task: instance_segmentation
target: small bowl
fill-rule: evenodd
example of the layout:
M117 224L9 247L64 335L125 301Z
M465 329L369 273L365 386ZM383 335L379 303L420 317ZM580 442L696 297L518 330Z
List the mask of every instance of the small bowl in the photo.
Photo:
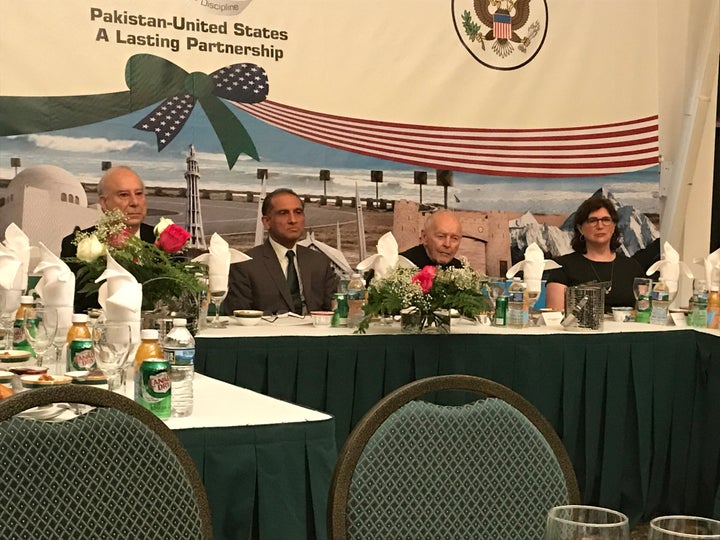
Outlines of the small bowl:
M631 320L632 312L632 307L612 307L612 313L614 322L628 322Z
M263 315L263 311L259 310L234 310L233 313L235 319L238 324L245 326L253 326L258 324L261 319Z
M72 382L72 378L64 375L58 375L50 376L46 374L40 375L24 375L20 377L23 387L28 389L46 387L48 386L70 384Z
M312 320L314 326L319 327L325 327L330 326L332 318L334 311L311 311L310 313Z

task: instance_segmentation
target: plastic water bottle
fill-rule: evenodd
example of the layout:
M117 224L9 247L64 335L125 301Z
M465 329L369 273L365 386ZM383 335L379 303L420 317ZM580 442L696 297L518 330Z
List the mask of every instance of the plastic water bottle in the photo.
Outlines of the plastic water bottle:
M689 325L693 327L706 328L707 324L708 290L705 280L696 279L694 285L694 290L691 305L691 310L688 319Z
M651 324L662 325L666 325L668 316L669 304L669 289L663 278L660 278L659 283L652 289L652 296L650 322Z
M508 327L515 328L523 328L527 326L528 322L528 295L525 285L519 277L515 277L509 287L508 292L508 305L506 318Z
M195 340L187 328L187 320L183 318L174 318L173 327L165 337L162 344L165 358L170 365L171 387L171 417L182 417L189 416L193 409L193 387L195 344Z
M353 328L357 328L364 315L363 307L366 301L366 291L362 276L358 273L354 273L348 283L347 297L348 305L348 309L347 326Z

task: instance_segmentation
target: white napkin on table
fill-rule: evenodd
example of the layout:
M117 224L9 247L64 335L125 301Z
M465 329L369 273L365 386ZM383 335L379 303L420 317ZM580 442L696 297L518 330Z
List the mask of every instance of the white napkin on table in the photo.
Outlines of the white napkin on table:
M67 264L58 257L41 242L39 244L40 256L40 261L33 272L42 275L34 290L40 297L44 306L56 308L58 315L58 322L59 336L64 330L65 334L72 324L73 307L75 288L75 276Z
M672 296L677 292L679 278L681 267L687 277L692 278L693 274L687 265L682 261L680 261L678 252L666 241L663 245L663 253L661 259L649 267L645 274L649 276L659 271L661 277L665 282Z
M373 269L375 278L382 278L386 276L389 271L397 266L407 268L411 268L416 266L409 260L403 256L399 255L399 250L397 242L392 233L388 232L381 236L377 244L377 254L370 256L359 263L356 268L361 272Z
M524 278L528 291L537 292L541 290L542 275L545 270L560 268L562 266L551 259L545 259L543 252L534 241L526 249L524 255L524 260L517 263L510 268L506 274L507 279L512 279L522 269Z
M9 290L13 289L24 290L27 284L27 273L23 274L22 262L15 253L4 246L0 244L0 289Z
M706 258L696 258L693 262L703 265L705 270L705 277L708 290L714 282L719 280L718 274L720 274L720 248L711 253ZM713 275L716 278L713 280Z
M142 299L142 285L137 282L136 278L112 258L108 252L106 270L94 282L106 281L100 287L98 293L98 300L104 312L106 321L111 322L127 322L132 326L133 343L139 342Z
M218 233L213 233L210 240L209 251L194 258L193 261L208 264L209 287L210 291L226 291L228 286L228 279L230 264L244 261L252 259L248 255L234 248L230 248L228 242L223 239Z
M15 255L21 264L22 272L22 282L19 288L23 290L27 289L27 280L30 258L33 253L37 254L37 248L31 246L28 236L14 223L12 223L6 228L5 235L5 239L3 242L4 247Z

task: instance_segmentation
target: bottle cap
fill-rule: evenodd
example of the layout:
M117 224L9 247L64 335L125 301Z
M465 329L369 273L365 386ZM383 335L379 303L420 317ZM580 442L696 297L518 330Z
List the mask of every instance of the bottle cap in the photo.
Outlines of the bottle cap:
M184 318L174 318L173 321L173 326L176 327L185 327L187 324L187 320Z
M33 296L31 295L22 295L21 298L21 304L34 304L35 301Z
M88 321L88 315L83 313L76 313L72 315L72 323L87 323Z
M159 334L157 329L142 329L141 332L141 340L153 340L157 341L159 338Z

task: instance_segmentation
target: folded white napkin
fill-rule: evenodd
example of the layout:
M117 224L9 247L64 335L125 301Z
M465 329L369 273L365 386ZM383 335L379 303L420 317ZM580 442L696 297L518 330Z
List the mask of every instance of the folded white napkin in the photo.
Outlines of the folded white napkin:
M58 315L58 328L67 331L72 323L73 305L75 289L75 276L66 263L58 257L41 242L39 244L40 260L33 272L41 276L34 290L42 300L43 305L56 308Z
M536 292L541 290L542 275L543 271L562 267L551 259L545 259L543 252L534 241L526 249L524 255L524 260L517 263L510 268L506 274L507 279L512 279L521 269L523 272L523 278L528 291Z
M108 252L106 270L96 279L96 283L106 281L100 287L98 293L98 300L104 312L106 321L111 322L129 322L133 328L133 342L139 342L142 299L142 285L138 283L135 277L113 259Z
M208 264L209 286L210 291L227 291L229 268L231 263L242 262L252 258L238 250L229 247L228 242L223 239L218 233L213 233L210 240L209 251L194 258L193 261Z
M720 282L720 248L711 253L706 258L696 258L693 262L703 265L705 270L705 277L708 290L712 284Z
M30 258L33 253L37 254L37 249L31 246L28 236L14 223L11 223L6 229L3 244L6 249L13 253L21 263L22 280L21 289L25 290L27 286L27 280Z
M359 263L356 268L361 272L373 269L375 278L382 278L386 276L389 271L397 266L408 268L416 267L411 261L404 257L399 255L399 250L397 242L392 233L388 232L381 236L377 244L377 254L370 256Z
M678 252L666 241L663 245L663 253L661 259L649 267L646 273L649 276L659 271L661 277L666 283L672 296L677 291L681 268L688 278L694 278L690 268L684 262L680 260Z
M7 290L17 289L18 290L25 290L27 282L27 274L23 274L22 263L15 253L4 246L0 244L0 289Z

